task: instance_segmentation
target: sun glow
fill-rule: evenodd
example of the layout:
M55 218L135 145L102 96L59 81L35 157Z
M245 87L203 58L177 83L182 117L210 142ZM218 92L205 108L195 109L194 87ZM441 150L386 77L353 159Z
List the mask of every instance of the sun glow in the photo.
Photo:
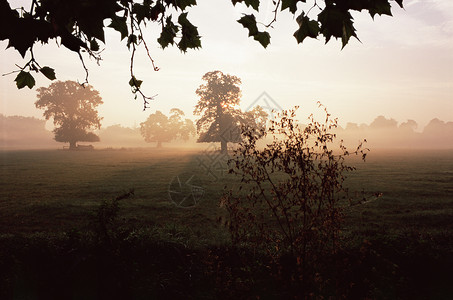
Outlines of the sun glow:
M235 109L239 109L239 105L237 104L230 104L226 102L221 102L220 105L223 109L233 110Z

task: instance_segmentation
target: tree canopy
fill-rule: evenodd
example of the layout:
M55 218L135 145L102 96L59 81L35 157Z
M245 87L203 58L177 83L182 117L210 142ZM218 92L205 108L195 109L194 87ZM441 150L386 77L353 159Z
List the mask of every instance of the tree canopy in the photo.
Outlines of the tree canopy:
M242 126L246 126L253 129L264 129L267 118L267 115L262 108L258 107L244 113L240 110L239 105L241 94L241 90L239 86L241 82L240 78L232 75L222 73L221 71L213 71L205 74L202 78L206 83L201 85L195 92L200 98L194 110L194 115L202 116L196 122L199 137L198 142L221 142L221 152L227 152L227 142L237 143L241 141Z
M130 85L135 95L139 94L143 97L145 109L151 97L144 96L140 88L143 81L135 77L134 70L134 56L138 46L143 46L155 70L159 70L154 63L143 35L144 27L150 23L156 23L160 35L156 42L163 48L173 45L183 52L201 47L201 40L197 28L189 19L188 8L198 5L196 0L182 0L178 1L164 0L107 0L85 1L50 0L31 0L29 8L11 8L7 0L0 0L0 40L8 40L8 47L14 48L24 57L30 52L30 59L17 70L18 74L15 80L18 88L32 87L36 84L32 72L40 73L51 80L56 79L55 70L47 66L41 67L33 53L33 46L38 42L45 44L54 39L66 48L78 53L86 72L86 82L88 82L88 71L83 61L85 55L100 61L101 57L101 45L105 43L105 32L107 28L112 28L120 33L121 38L131 52L130 71ZM271 36L267 30L276 22L280 12L287 10L294 16L299 27L293 34L298 44L302 43L307 37L312 38L324 37L326 43L333 38L341 39L343 48L352 37L357 37L352 11L367 12L374 18L375 15L391 15L391 3L393 1L403 8L403 0L286 0L273 0L273 20L257 20L256 13L245 14L237 21L248 31L248 35L265 47L271 43ZM242 3L253 11L258 12L264 0L231 0L232 4Z
M170 112L170 117L168 117L160 111L156 111L154 114L150 114L146 121L140 124L140 131L146 142L157 142L157 147L161 147L163 142L169 142L175 139L179 138L183 140L188 140L190 136L195 133L195 128L192 121L189 119L183 119L184 113L181 109L173 108Z
M42 87L37 89L37 96L38 100L35 102L35 106L40 109L44 109L43 115L47 121L53 117L53 122L56 127L53 131L57 142L64 142L70 144L70 149L76 149L78 141L95 142L99 141L99 137L88 130L95 128L100 128L102 118L98 116L98 112L96 107L103 103L98 91L94 90L92 86L88 85L84 87L73 81L58 81L53 83L48 87Z

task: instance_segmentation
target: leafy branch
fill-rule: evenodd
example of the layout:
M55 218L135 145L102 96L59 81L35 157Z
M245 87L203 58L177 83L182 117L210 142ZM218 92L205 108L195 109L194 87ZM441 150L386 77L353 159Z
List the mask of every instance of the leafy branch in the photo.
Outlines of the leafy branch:
M6 76L14 73L18 73L15 79L16 85L18 89L22 89L26 86L31 89L35 84L35 80L33 76L32 76L30 72L34 72L42 74L50 80L56 79L55 70L47 66L41 67L37 61L36 62L34 55L32 47L30 50L31 56L30 60L22 67L16 64L17 70L1 75Z
M131 16L130 27L131 34L129 35L127 44L128 48L132 47L130 62L130 72L131 78L129 84L136 100L138 92L141 95L143 100L144 106L143 110L147 109L150 100L153 100L156 95L151 97L145 95L141 89L141 85L143 81L135 78L134 71L134 60L136 52L136 46L143 43L148 57L152 64L154 72L160 70L155 64L150 54L149 49L146 42L143 38L143 33L138 20L132 16L132 8L128 6L128 11ZM135 30L139 30L138 41L135 34Z
M358 38L355 32L354 21L350 11L367 11L373 19L376 14L392 16L390 0L371 0L367 1L357 0L344 1L340 0L324 0L324 8L318 2L321 0L313 0L313 4L307 9L301 9L297 7L299 3L306 3L306 0L280 0L273 1L274 9L272 10L273 18L269 23L257 22L254 14L246 15L237 21L249 30L249 35L262 44L266 48L270 42L267 31L262 32L258 31L257 24L261 24L266 28L273 28L273 24L277 21L278 13L287 9L295 16L298 15L296 20L300 28L292 35L296 38L297 43L302 43L308 37L316 39L322 35L325 39L326 43L333 37L342 41L342 48L344 48L352 37ZM251 7L256 11L258 11L260 1L256 0L232 0L233 6L237 3L244 3L246 6ZM316 18L307 17L314 8L318 8L320 12ZM403 7L403 0L394 0L402 9Z
M84 84L88 83L89 71L83 59L85 53L99 64L101 59L100 43L105 43L105 29L109 27L119 32L122 40L126 38L126 45L131 52L131 85L133 93L142 95L145 110L153 97L147 97L141 90L141 81L136 79L133 70L134 57L138 46L142 43L154 71L159 70L152 57L147 43L144 39L143 30L148 23L157 23L160 29L160 35L156 42L164 49L172 44L185 53L189 49L201 48L201 41L197 27L192 24L188 17L188 8L197 5L196 0L147 0L77 1L55 0L50 1L40 0L31 0L30 8L27 12L23 7L12 9L7 0L0 0L0 40L8 40L8 47L15 48L24 58L29 51L33 57L23 66L8 74L19 73L15 80L19 88L27 87L31 88L36 84L31 72L37 70L49 79L55 77L55 71L49 67L40 68L32 52L35 43L48 44L50 40L56 40L57 44L77 53L86 74ZM332 38L341 39L343 48L353 36L358 39L351 11L368 12L374 19L375 15L391 15L391 2L394 1L403 8L403 0L312 0L312 4L306 9L300 4L308 4L306 0L274 0L273 16L269 23L257 22L254 14L245 14L237 21L248 30L248 35L258 42L265 48L269 45L271 36L266 30L273 27L281 11L287 10L294 16L299 27L293 35L298 43L302 43L307 37L317 39L320 35L325 38L326 44ZM261 0L231 0L233 5L242 3L258 12ZM309 15L315 7L321 12L315 17ZM264 30L260 30L257 25L264 26ZM107 20L111 21L109 25L104 25Z

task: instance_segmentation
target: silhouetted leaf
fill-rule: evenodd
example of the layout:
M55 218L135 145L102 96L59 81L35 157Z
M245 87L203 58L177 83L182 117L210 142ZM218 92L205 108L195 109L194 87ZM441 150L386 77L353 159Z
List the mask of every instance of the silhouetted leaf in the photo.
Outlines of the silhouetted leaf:
M324 35L326 39L326 43L333 37L342 39L342 49L347 44L351 36L357 37L355 33L355 29L353 25L353 20L351 14L346 10L340 8L336 6L327 6L318 16L318 20L321 25L320 29L320 33Z
M245 3L247 7L251 7L255 10L258 11L260 2L260 0L232 0L233 5L236 5L236 3Z
M35 80L31 74L30 73L30 72L21 71L17 76L15 79L16 83L18 89L22 89L23 87L28 86L31 90L35 84Z
M252 14L250 15L245 15L238 20L237 22L243 25L243 27L248 29L249 33L249 36L253 36L254 39L259 42L265 49L270 43L270 36L268 32L261 32L258 30L255 16Z
M131 87L140 88L141 85L143 81L141 80L139 80L134 77L132 77L129 82L129 84Z
M317 37L319 33L319 23L314 20L310 20L302 11L302 14L298 16L296 20L299 25L299 29L294 33L294 37L295 37L298 43L302 43L303 41L306 37L317 38Z
M110 27L121 33L121 40L122 40L128 36L128 32L127 23L126 24L127 18L125 17L115 17L114 19L113 17L111 24L107 27Z
M376 14L380 15L384 14L387 15L392 16L391 10L391 6L388 0L375 0L372 7L370 7L369 12L373 19Z
M188 48L192 49L201 47L201 42L200 37L198 33L197 27L190 23L190 22L187 18L187 13L182 13L178 18L178 22L181 26L182 37L181 38L180 42L178 43L178 47L181 51L186 52Z
M54 69L46 66L46 67L41 68L39 71L45 76L49 79L51 80L55 80L56 78L55 72Z
M250 15L245 15L238 20L237 22L243 25L243 27L248 29L249 31L249 36L256 36L254 35L258 34L258 29L256 23L256 19L254 15L252 14Z
M162 47L162 48L166 48L169 44L174 44L174 38L176 37L176 33L180 30L179 29L172 21L170 15L166 20L165 25L160 36L157 40L158 42Z
M135 16L137 20L139 23L143 21L144 19L148 19L151 18L151 7L149 6L137 3L134 3L133 7L132 8L132 13L136 15Z
M151 19L152 21L156 21L159 17L159 15L165 11L165 7L163 6L161 2L157 2L151 9Z
M94 39L93 38L90 42L90 49L93 51L99 51L100 48L98 42Z
M184 10L188 7L190 6L197 5L196 0L179 0L177 1L167 1L171 4L177 8L178 8L183 11Z
M89 38L96 38L104 43L105 43L104 26L103 18L98 17L94 18L91 18L86 16L86 17L80 20L78 20L77 24L80 28L88 37ZM67 27L70 28L72 27Z
M25 37L23 35L22 37L18 36L11 36L9 39L9 44L8 42L7 48L13 47L14 48L20 53L23 58L25 57L26 53L32 46L34 42L35 41L31 40L27 41Z
M254 37L255 41L256 39L265 49L270 43L270 36L268 32L258 32Z
M67 31L61 34L61 42L64 46L70 50L75 52L79 52L80 50L80 48L82 48L86 49L87 46L86 45L83 41L76 37L72 35L68 32Z
M133 34L132 34L128 37L127 46L129 49L130 47L130 45L133 44L137 44L137 36Z
M395 3L396 1L398 5L402 8L403 8L403 0L395 0Z
M297 8L297 4L298 2L302 2L304 3L307 1L305 0L282 0L282 4L281 9L282 11L286 9L287 8L289 8L290 12L294 14L296 12Z

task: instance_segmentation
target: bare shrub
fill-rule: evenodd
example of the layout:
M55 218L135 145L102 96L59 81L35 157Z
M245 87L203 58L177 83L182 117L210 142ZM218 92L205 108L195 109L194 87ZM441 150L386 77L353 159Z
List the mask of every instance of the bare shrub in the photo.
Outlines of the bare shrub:
M229 216L228 225L234 245L245 246L270 256L277 267L276 274L285 274L293 283L317 284L320 275L313 271L319 261L325 257L336 253L339 245L338 239L342 223L342 208L346 205L347 190L344 185L346 173L355 169L345 163L345 158L351 154L361 155L364 160L368 149L362 147L362 143L352 152L348 151L344 145L336 142L336 135L332 132L338 125L337 119L333 119L324 107L319 104L326 114L323 122L317 122L312 114L309 118L309 124L303 127L296 122L295 115L297 108L280 113L271 123L269 129L258 134L253 130L244 130L244 139L229 162L230 172L239 176L241 183L229 191L222 199L221 205L227 209ZM272 141L265 146L260 148L256 143L263 137L272 137Z

